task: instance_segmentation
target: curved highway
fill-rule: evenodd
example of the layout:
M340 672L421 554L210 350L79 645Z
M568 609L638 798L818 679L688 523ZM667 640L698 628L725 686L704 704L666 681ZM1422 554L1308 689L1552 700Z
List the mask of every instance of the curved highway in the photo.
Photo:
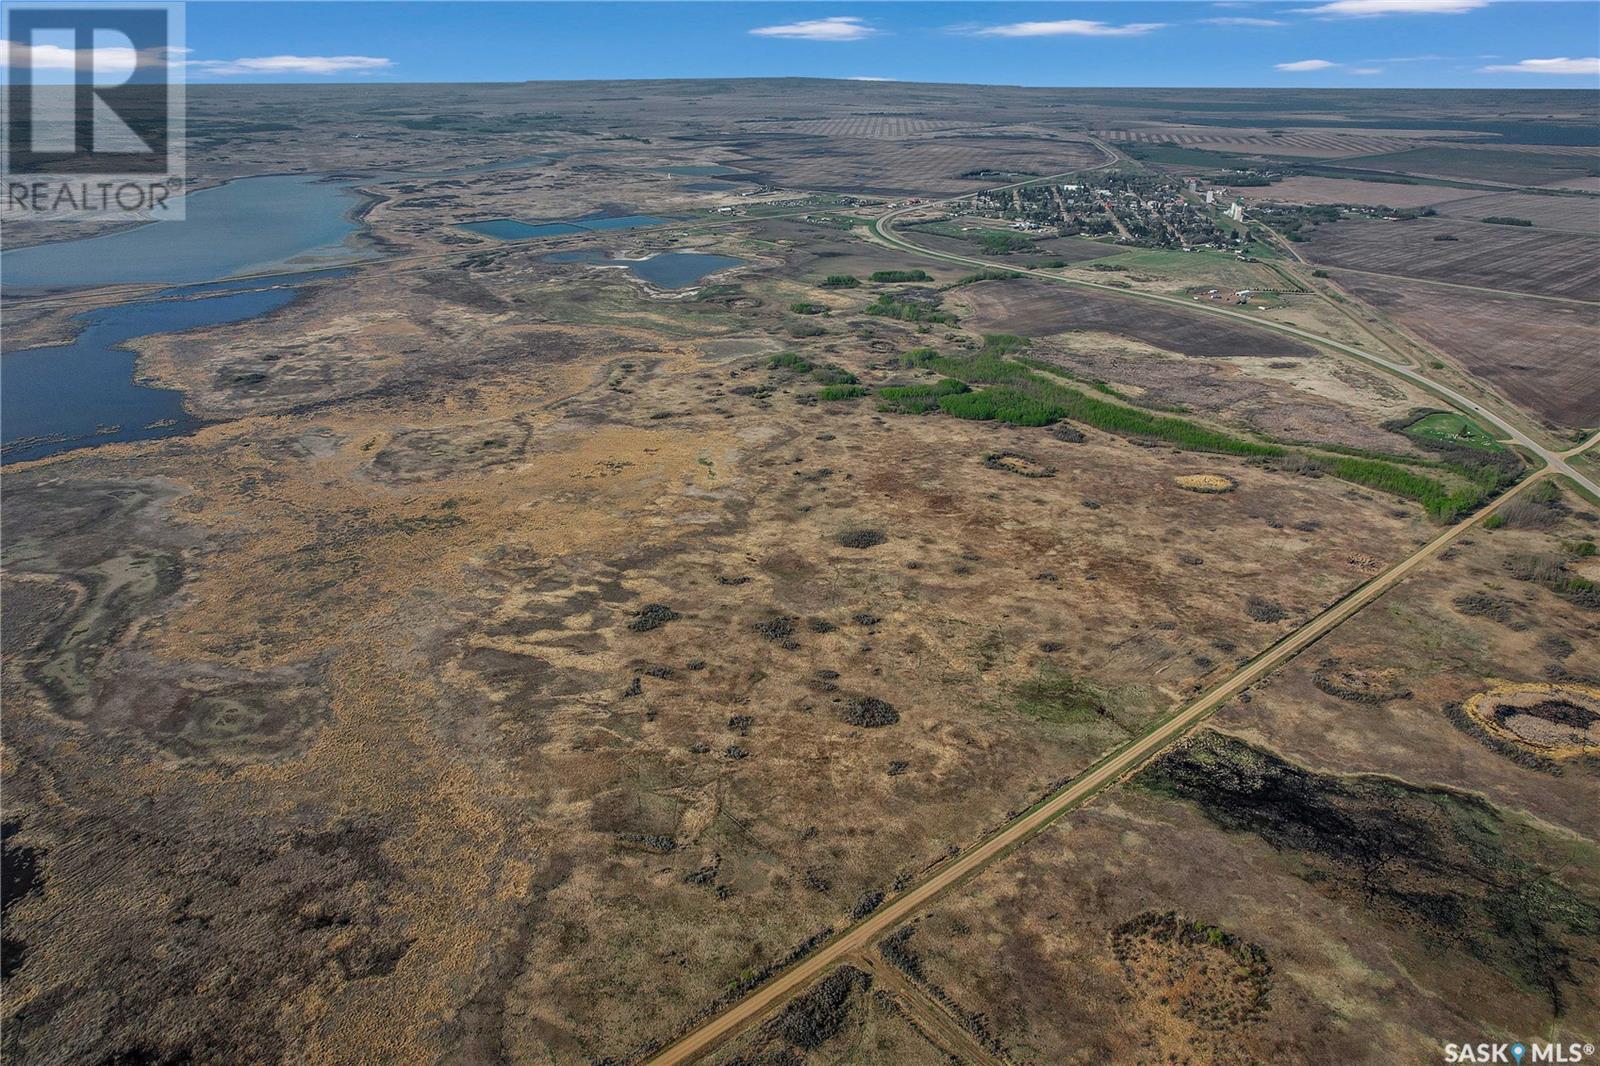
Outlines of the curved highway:
M892 209L869 226L874 236L884 243L899 250L931 258L982 268L1004 270L1062 285L1105 291L1120 297L1174 305L1192 312L1239 320L1341 352L1409 382L1495 427L1502 435L1542 461L1547 468L1566 477L1600 497L1600 485L1565 462L1567 457L1587 447L1587 443L1572 452L1560 453L1548 449L1484 405L1404 365L1356 347L1292 325L1269 321L1244 313L1163 294L1127 290L1109 284L1062 277L1036 269L1017 267L1003 262L928 249L913 242L894 229L896 222L910 214L967 200L975 193ZM1004 186L989 192L1002 191L1022 185L1054 181L1083 171Z

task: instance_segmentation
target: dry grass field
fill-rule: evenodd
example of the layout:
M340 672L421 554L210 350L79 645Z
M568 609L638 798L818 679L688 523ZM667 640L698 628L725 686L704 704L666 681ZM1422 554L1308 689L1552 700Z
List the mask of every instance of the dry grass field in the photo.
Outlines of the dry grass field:
M971 308L975 327L991 332L1013 332L1028 336L1041 336L1079 330L1116 334L1167 350L1198 357L1243 356L1265 358L1307 357L1315 353L1308 345L1271 332L1150 305L1113 295L1080 290L1067 290L1043 282L1024 280L1004 282L983 282L966 287L960 297Z
M1524 507L1500 531L1476 533L1299 660L1220 712L1212 724L1136 778L1069 816L889 939L880 959L964 1019L994 1052L1015 1063L1100 1061L1337 1062L1427 1061L1465 1029L1539 1033L1552 1040L1593 1040L1600 1018L1589 991L1600 974L1591 948L1600 913L1593 810L1600 801L1600 719L1591 708L1600 661L1592 636L1594 608L1567 601L1518 567L1526 556L1562 558L1563 544L1600 535L1600 519L1566 496ZM1461 709L1479 693L1516 684L1534 693L1522 718L1582 739L1558 763L1529 742L1510 743L1478 727Z
M151 349L151 369L227 421L190 438L84 454L7 473L8 611L32 619L6 657L8 806L17 845L41 857L43 888L7 914L24 962L7 984L9 1054L62 1062L105 1048L161 1058L204 1046L246 1059L494 1058L505 1048L555 1062L630 1055L671 1033L746 979L944 855L1257 650L1428 535L1419 510L1341 483L1148 447L1094 432L1074 444L1037 429L877 412L870 400L814 403L815 381L743 352L792 348L879 385L900 377L885 361L922 340L900 324L867 319L800 343L783 336L788 293L839 299L804 285L817 261L799 247L752 269L732 304L655 299L628 281L542 265L536 252L504 251L479 268L357 275L292 303L261 329L189 334ZM1227 494L1195 495L1179 480L1201 474L1235 483ZM95 871L113 866L141 891L107 895ZM253 990L218 1000L207 981L249 982ZM538 307L558 321L510 318L515 307Z
M1456 489L1467 476L1388 427L1431 400L1367 368L1248 324L1032 281L959 283L972 269L884 248L861 225L895 199L984 187L979 170L1063 171L1103 159L1081 130L1200 125L1221 103L1308 152L1405 142L1430 119L1584 124L1562 94L1400 95L1028 89L779 80L193 88L191 167L209 181L280 171L347 174L366 195L361 222L374 257L344 274L285 280L299 295L263 318L139 340L138 380L182 391L197 432L7 465L4 478L5 930L1 1056L16 1063L633 1063L780 970L1439 535L1419 492L1353 479L1336 449L1372 449ZM1217 716L1208 733L1040 836L724 1049L723 1060L749 1064L1093 1061L1338 1062L1427 1058L1447 1032L1594 1033L1595 778L1586 695L1594 687L1593 514L1567 497L1507 502L1505 527L1473 536ZM1597 406L1588 308L1339 274L1335 277L1529 408L1573 424ZM1453 218L1408 224L1418 232L1489 232L1461 276L1592 290L1581 246ZM1037 258L1116 255L1128 284L1169 292L1269 271L1218 252L1202 274L1176 255L1055 240ZM557 218L598 210L663 216L662 225L514 243L463 233L464 219ZM706 252L741 261L676 290L553 253ZM1063 421L960 367L1016 359L1084 401ZM5 307L9 346L61 340L103 294ZM1432 271L1427 254L1324 226L1335 255ZM686 189L686 169L741 167L732 191ZM1309 298L1261 312L1322 328ZM1321 132L1311 117L1408 125ZM929 280L872 282L873 272L916 270Z

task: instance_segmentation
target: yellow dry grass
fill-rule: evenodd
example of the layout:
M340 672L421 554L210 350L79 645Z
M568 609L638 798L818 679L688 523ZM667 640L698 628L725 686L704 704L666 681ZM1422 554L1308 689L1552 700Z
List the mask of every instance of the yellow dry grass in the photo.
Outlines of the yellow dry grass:
M1189 491L1205 493L1222 493L1230 491L1236 487L1236 482L1230 478L1219 474L1201 473L1178 476L1175 481L1179 487Z
M1467 700L1462 709L1483 729L1494 736L1530 749L1550 758L1569 759L1600 751L1600 687L1582 684L1533 682L1515 683L1501 682ZM1570 720L1560 721L1535 713L1535 708L1555 701L1575 708ZM1586 712L1588 716L1586 725L1581 719Z

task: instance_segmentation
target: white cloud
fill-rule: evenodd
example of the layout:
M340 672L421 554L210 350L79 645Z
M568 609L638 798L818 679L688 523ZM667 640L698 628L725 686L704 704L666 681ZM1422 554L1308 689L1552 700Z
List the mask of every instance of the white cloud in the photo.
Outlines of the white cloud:
M1214 17L1198 20L1204 23L1215 25L1246 27L1272 27L1286 25L1283 21L1275 19L1240 16L1230 16L1228 17Z
M1166 27L1166 23L1134 23L1117 26L1098 21L1073 19L1069 20L1023 22L978 28L972 31L974 35L1019 38L1059 36L1116 37L1141 35Z
M1492 65L1481 68L1484 72L1511 73L1526 73L1556 75L1600 75L1600 57L1574 58L1559 57L1546 59L1526 59L1514 64Z
M311 56L280 55L263 57L247 57L230 60L190 60L187 65L200 73L219 76L293 74L326 75L346 73L368 74L387 70L394 65L392 59L367 56Z
M1286 72L1306 72L1323 70L1335 67L1338 64L1322 59L1310 59L1298 61L1274 64L1276 70Z
M1410 14L1460 14L1486 7L1490 0L1332 0L1317 7L1294 9L1299 12L1333 18L1356 18Z
M751 29L749 33L753 35L786 39L821 41L853 41L876 35L878 31L865 23L863 18L851 16L835 16Z
M1366 76L1375 75L1383 73L1382 68L1370 67L1352 67L1349 72L1353 74Z
M169 53L175 57L180 50L156 48L141 51L125 46L100 47L81 51L53 44L30 45L23 42L0 39L0 66L27 67L37 71L71 71L77 69L94 72L108 80L124 78L137 66L160 66L166 64Z
M853 76L845 79L846 80L865 82L888 82L894 80L890 78L877 76Z

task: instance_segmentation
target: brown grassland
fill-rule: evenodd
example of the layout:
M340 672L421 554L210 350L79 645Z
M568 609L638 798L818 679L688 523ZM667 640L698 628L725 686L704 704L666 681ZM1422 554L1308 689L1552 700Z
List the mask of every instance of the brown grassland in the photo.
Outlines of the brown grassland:
M1107 161L1085 131L1197 129L1193 95L1163 90L1068 91L780 80L499 86L196 87L191 165L209 181L282 170L346 174L364 193L365 260L346 276L290 279L298 298L261 319L140 340L139 380L181 390L198 432L7 465L4 482L4 1058L12 1063L635 1063L749 991L1440 535L1421 502L1358 484L1332 459L1371 453L1459 489L1468 475L1402 426L1437 399L1366 364L1252 324L1030 279L962 283L970 268L874 243L866 225L895 199L993 186L992 167L1055 173ZM1592 502L1537 486L1217 714L1198 734L982 872L715 1052L723 1063L1361 1062L1429 1059L1446 1039L1595 1038L1600 901L1592 692L1599 679ZM1580 307L1335 272L1351 309L1304 294L1258 314L1355 340L1371 304L1561 431L1595 422L1594 322ZM1593 239L1453 220L1324 226L1309 251L1367 268L1586 295L1595 287ZM1429 140L1427 120L1587 121L1568 94L1404 95L1229 94L1242 117L1215 144L1283 127L1301 151L1355 151ZM939 375L1000 352L1108 407L1055 423ZM553 253L718 252L741 263L674 290ZM503 243L459 229L472 218L548 219L596 210L664 216L658 226ZM71 336L77 312L129 298L107 291L6 302L8 351ZM1206 270L1097 244L1127 258L1130 287L1184 293L1217 276L1276 277L1276 267L1216 253ZM1414 130L1294 128L1313 102L1350 121L1416 121ZM736 168L727 188L690 188L715 166ZM1180 449L1214 439L1247 441L1235 454ZM872 282L873 272L915 270L929 280ZM20 227L17 242L61 237L58 228ZM1394 238L1450 230L1460 245Z

